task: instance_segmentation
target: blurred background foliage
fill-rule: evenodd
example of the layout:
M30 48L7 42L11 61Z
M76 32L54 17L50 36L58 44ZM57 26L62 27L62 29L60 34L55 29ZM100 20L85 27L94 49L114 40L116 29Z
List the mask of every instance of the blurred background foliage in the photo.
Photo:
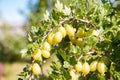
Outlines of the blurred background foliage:
M17 30L12 28L15 28L5 23L4 24L1 28L2 35L1 33L0 37L1 35L0 40L0 61L5 62L10 62L21 61L22 60L21 57L20 50L26 47L27 41L26 37L23 35L22 36L23 32L17 34L16 31L13 30Z
M20 10L19 11L20 14L26 18L27 18L26 22L23 24L12 25L7 22L7 21L1 19L3 18L0 18L0 63L1 61L4 62L12 62L19 61L30 60L26 58L21 58L22 54L23 56L25 52L23 51L26 49L28 40L27 39L27 33L28 33L30 28L32 27L30 26L37 26L35 25L39 26L39 22L42 18L42 16L46 9L48 9L50 11L52 10L53 4L56 1L54 0L36 0L36 4L35 2L34 4L32 0L28 0L27 7L28 7L30 11L29 12L27 16L24 11ZM62 2L69 4L66 2L70 0L62 0ZM1 14L0 14L1 17L3 15ZM18 28L19 27L21 28Z

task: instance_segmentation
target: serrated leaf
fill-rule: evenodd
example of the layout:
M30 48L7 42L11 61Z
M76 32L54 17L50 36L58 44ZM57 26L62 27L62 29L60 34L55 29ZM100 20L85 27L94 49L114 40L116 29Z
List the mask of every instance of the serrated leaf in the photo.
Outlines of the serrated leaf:
M70 52L75 53L77 53L77 50L75 46L71 44L70 47Z
M67 57L66 53L62 50L60 50L59 53L64 60L67 61Z
M72 66L73 65L77 64L77 61L75 57L73 56L69 58L69 62Z
M65 80L70 80L71 78L70 74L68 70L65 70L64 69L63 74L65 78Z
M63 67L65 68L69 68L70 66L69 62L65 61L64 62Z

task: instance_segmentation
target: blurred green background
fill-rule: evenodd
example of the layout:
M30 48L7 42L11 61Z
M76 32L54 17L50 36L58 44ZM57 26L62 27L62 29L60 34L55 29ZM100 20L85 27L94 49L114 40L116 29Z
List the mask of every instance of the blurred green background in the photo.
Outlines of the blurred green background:
M39 26L39 22L42 18L42 16L46 9L49 11L51 11L54 3L55 3L56 0L0 0L0 80L17 80L17 73L18 75L20 71L22 71L23 66L25 66L30 61L30 57L26 56L25 57L25 53L27 49L27 44L28 42L27 38L27 34L29 31L31 26ZM120 1L114 0L107 0L112 2L114 8L119 9L120 9ZM70 0L59 0L62 2L67 5L69 5ZM101 0L104 1L108 1L106 0ZM3 73L3 75L1 74ZM2 71L3 69L3 72Z

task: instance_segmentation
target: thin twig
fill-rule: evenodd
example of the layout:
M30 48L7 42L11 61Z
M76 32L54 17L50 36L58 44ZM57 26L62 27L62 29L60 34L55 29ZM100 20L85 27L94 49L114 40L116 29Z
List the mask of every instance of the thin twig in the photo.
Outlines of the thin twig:
M45 32L42 38L42 42L43 42L51 31L52 31L53 27L52 25L46 33Z
M82 55L80 55L78 59L78 61L84 56Z

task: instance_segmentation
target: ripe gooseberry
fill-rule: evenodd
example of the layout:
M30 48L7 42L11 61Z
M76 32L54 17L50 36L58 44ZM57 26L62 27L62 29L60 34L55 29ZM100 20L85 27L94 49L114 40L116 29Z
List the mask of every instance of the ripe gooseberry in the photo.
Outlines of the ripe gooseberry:
M78 72L82 71L82 64L83 63L79 62L75 65L75 70Z
M59 26L59 30L58 28L59 32L63 33L62 34L63 39L66 35L66 32L65 28L61 26L60 28Z
M51 46L48 42L44 42L41 46L42 50L45 50L50 51L51 50Z
M74 36L75 32L74 28L70 25L66 25L65 30L66 28L66 32L68 36Z
M105 72L105 66L104 62L98 62L98 66L97 64L98 68L97 66L98 72L100 72L102 74L106 73Z
M38 60L42 59L41 56L41 50L40 49L36 49L36 51L35 49L32 55L32 56L34 60Z
M84 44L83 39L82 38L78 38L76 41L76 45L77 45L82 48Z
M56 44L61 42L62 40L62 33L58 31L58 32L55 33L53 39L53 43L57 43Z
M52 45L53 44L53 40L54 34L52 33L50 33L47 38L48 43Z
M82 71L84 75L87 75L90 71L90 67L88 63L86 62L85 62L82 67Z
M97 61L93 61L90 65L90 71L95 71L97 68L97 64L98 62Z
M83 29L79 28L76 34L76 38L77 37L81 38L86 36L87 34Z
M42 56L45 58L49 58L50 56L50 52L46 50L42 50Z
M32 66L32 71L34 75L39 75L41 73L41 69L39 65L36 63L35 62Z

